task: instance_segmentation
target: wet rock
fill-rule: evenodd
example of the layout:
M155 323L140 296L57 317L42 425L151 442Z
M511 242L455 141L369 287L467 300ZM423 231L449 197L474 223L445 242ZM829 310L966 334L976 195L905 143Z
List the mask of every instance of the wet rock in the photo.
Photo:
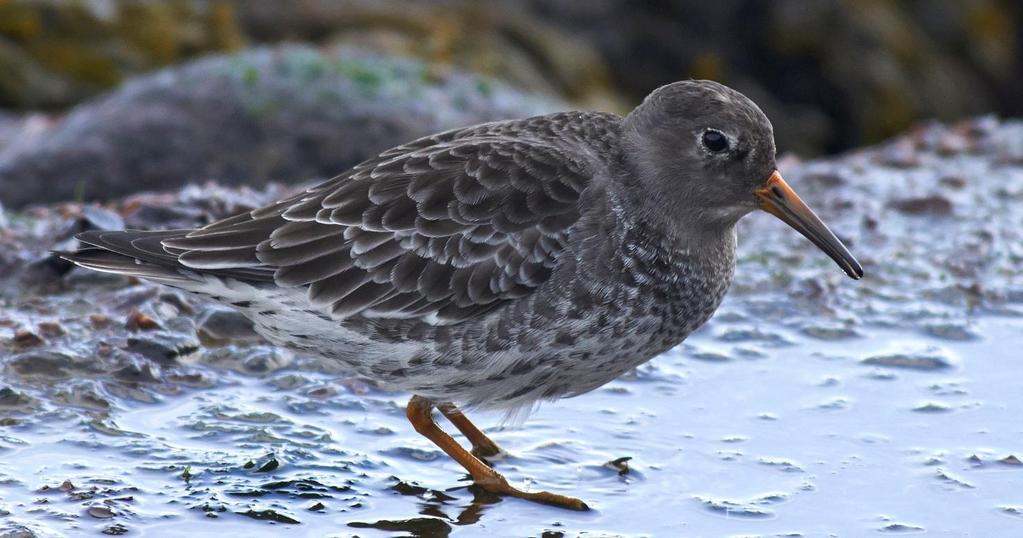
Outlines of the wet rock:
M99 313L94 313L89 315L88 319L92 327L96 329L103 329L109 327L112 323L112 321L107 315Z
M896 354L877 355L861 360L862 364L904 369L908 369L926 371L933 371L947 369L952 367L951 363L947 358L937 355L915 354L896 353Z
M933 323L927 324L924 328L924 332L929 335L938 338L951 341L972 341L981 338L977 333L966 326L958 323Z
M265 509L263 510L251 510L243 512L236 512L240 515L259 520L270 521L287 524L299 524L302 522L285 513L271 509Z
M203 312L197 323L197 329L200 339L210 344L240 343L262 341L262 337L255 332L252 321L237 310L213 307Z
M912 408L913 412L926 413L947 413L952 411L952 408L947 404L940 402L924 402Z
M67 378L79 367L75 358L64 352L53 350L40 350L38 351L28 352L17 355L9 361L9 365L21 376L39 376L53 378Z
M938 184L944 188L953 189L959 190L965 188L967 184L967 180L965 178L958 176L947 176L940 178Z
M878 532L885 533L916 533L924 531L924 527L918 525L896 522L891 522L885 524L878 529Z
M160 294L158 298L160 302L173 306L177 314L189 315L195 312L194 308L190 302L179 292L175 291L169 291Z
M800 465L793 461L781 458L776 458L762 457L757 460L759 464L771 467L787 473L801 473L805 472L803 468Z
M99 383L93 380L76 380L69 384L60 386L52 395L55 402L70 406L87 409L102 410L110 409L112 405L111 399L107 396Z
M1007 515L1020 518L1023 518L1023 505L998 505L998 510Z
M190 354L200 349L200 345L194 335L175 333L164 331L157 331L134 337L127 338L125 350L135 353L152 360L159 361L167 361Z
M106 535L111 535L118 536L126 534L130 531L124 524L117 523L104 528L101 532Z
M251 470L254 472L261 473L271 472L277 469L280 465L279 460L272 454L265 455L265 457L258 461L250 461L243 465L243 468Z
M229 184L264 185L270 180L301 181L334 175L394 145L447 128L502 118L523 117L560 108L553 100L530 97L506 85L454 70L427 76L428 66L418 61L339 49L321 51L296 44L204 59L127 82L118 91L75 109L35 141L0 153L0 198L10 207L68 199L103 200L143 190L178 186L190 181L216 178ZM166 221L177 216L163 214L139 216L138 212L176 211L172 206L139 207L132 219Z
M889 206L904 214L919 216L946 216L952 213L952 204L950 200L938 194L933 194L928 196L898 199L889 202Z
M0 527L0 535L4 538L40 538L40 535L35 533L34 531L20 524L9 523Z
M1021 459L1015 455L1009 455L1005 457L998 460L1000 464L1007 465L1017 467L1023 466L1023 461L1019 460Z
M261 350L244 356L242 362L242 367L244 371L251 373L264 373L278 370L287 366L291 361L291 355L287 353L283 353L276 350Z
M27 288L36 289L44 289L57 287L61 279L74 268L74 264L53 254L47 253L40 255L28 264L24 266L24 270L20 272L19 279L20 283Z
M114 517L114 513L109 507L101 505L96 505L88 508L85 512L91 517L99 519L108 519Z
M406 532L413 536L449 536L452 531L452 527L447 523L440 519L431 517L420 517L400 520L380 520L370 523L357 521L348 523L348 527L357 528L375 529L392 532Z
M15 346L19 348L24 348L35 347L44 344L45 342L41 337L34 332L26 329L18 329L14 335L12 341Z
M115 378L131 383L159 383L163 376L159 365L149 361L138 360L134 358L128 358L129 363L114 371L113 374Z
M859 332L855 329L846 325L820 323L801 328L802 333L813 338L825 341L836 341L856 338L861 336Z
M744 519L766 519L774 517L774 511L757 506L751 502L709 497L698 496L694 498L702 507L711 512L728 517L734 517Z
M725 354L710 352L694 352L687 355L694 359L707 362L716 362L720 363L732 361L732 358Z
M9 386L6 386L0 389L0 408L23 408L28 407L33 404L34 399L27 395Z
M883 166L906 169L919 167L922 163L920 158L920 154L910 140L906 139L899 139L891 143L885 144L882 148L874 157L876 163Z
M954 487L958 489L975 489L976 486L962 478L946 470L940 468L936 470L935 475L937 479L946 485Z
M132 331L145 330L143 331L153 330L159 328L159 324L150 316L134 308L128 315L125 322L125 328Z
M66 331L60 323L55 321L45 321L47 322L42 322L37 325L37 329L41 335L47 338L56 338L65 335Z

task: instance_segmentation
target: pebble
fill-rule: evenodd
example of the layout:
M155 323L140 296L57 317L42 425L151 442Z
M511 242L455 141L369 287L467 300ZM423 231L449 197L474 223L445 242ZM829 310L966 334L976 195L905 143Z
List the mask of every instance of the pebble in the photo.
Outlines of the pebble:
M948 199L938 194L934 194L926 196L897 199L891 201L886 205L906 215L919 216L946 216L951 214L953 209L952 202Z
M200 344L196 338L189 334L174 333L166 331L160 331L141 336L128 338L125 350L136 353L153 360L164 361L190 354L200 349Z
M45 343L41 337L35 333L26 329L20 329L15 332L13 339L13 342L17 347L22 348L34 347Z
M202 313L197 323L197 330L200 338L212 344L238 343L259 341L263 340L254 330L252 321L236 310L216 307L208 309Z
M108 507L101 505L95 505L89 507L86 512L90 516L99 519L108 519L114 517L113 511Z
M101 532L106 535L123 535L128 533L129 531L127 527L123 525L118 523L119 524L114 524L104 528Z
M951 364L946 358L938 356L903 354L889 354L869 357L861 361L862 364L896 368L919 370L927 371L940 370L951 368Z
M914 412L927 413L947 413L952 411L952 408L946 404L939 402L925 402L916 406L912 409Z
M125 328L132 331L143 330L150 330L159 328L159 324L150 316L136 309L132 309L128 315L125 324Z
M1013 455L1009 455L999 460L999 462L1005 465L1018 466L1023 466L1023 462L1017 456Z
M46 322L42 322L38 324L37 328L40 334L47 338L54 338L65 335L66 331L60 323L53 321L48 321Z
M54 350L38 350L17 355L9 361L9 365L19 374L25 376L37 375L54 378L64 378L69 376L76 366L74 358L66 353Z
M33 401L33 399L27 395L14 389L15 388L4 386L6 387L0 388L0 408L7 408L24 407L30 405Z
M99 313L94 313L89 315L89 321L92 327L96 329L101 329L109 327L113 321L107 315Z

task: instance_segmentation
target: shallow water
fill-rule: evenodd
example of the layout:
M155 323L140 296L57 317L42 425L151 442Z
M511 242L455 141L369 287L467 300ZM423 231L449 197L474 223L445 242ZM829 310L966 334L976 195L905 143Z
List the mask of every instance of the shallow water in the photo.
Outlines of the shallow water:
M0 382L0 529L23 528L39 536L127 532L133 535L213 535L287 532L299 536L808 536L924 533L937 536L1010 536L1023 534L1023 430L1019 347L1023 342L1023 273L1019 268L1023 213L1014 207L1023 194L1023 126L981 121L954 128L931 127L879 148L827 162L787 163L785 175L863 261L869 277L858 283L847 279L805 241L763 214L745 220L740 230L741 260L732 292L714 319L687 342L625 377L584 396L542 406L523 423L500 426L501 414L471 414L512 456L495 464L514 483L582 497L595 510L576 513L473 491L458 466L411 429L403 415L407 395L384 393L314 358L297 356L240 338L228 343L193 336L206 308L195 301L115 279L72 273L62 288L35 299L10 291L0 335L10 341L19 328L32 328L44 344L4 343ZM123 319L133 307L152 317L158 327L124 329ZM607 464L628 457L627 473ZM114 321L88 319L98 310ZM57 319L64 335L44 324Z

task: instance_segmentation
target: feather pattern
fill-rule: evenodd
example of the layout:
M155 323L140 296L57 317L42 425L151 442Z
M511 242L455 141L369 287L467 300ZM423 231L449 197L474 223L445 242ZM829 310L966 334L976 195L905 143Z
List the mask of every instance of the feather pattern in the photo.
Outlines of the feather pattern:
M370 311L373 317L413 318L437 325L455 324L529 294L548 279L565 245L569 228L579 217L578 201L593 172L590 163L558 146L565 138L522 127L531 120L489 124L433 135L390 150L340 176L281 202L183 234L161 239L164 252L174 252L179 263L197 271L258 271L271 274L278 287L305 287L309 303L338 320Z

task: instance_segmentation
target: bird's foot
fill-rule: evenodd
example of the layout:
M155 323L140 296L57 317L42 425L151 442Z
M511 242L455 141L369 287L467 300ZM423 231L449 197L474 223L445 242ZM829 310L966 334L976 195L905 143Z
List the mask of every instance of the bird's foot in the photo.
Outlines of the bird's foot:
M520 490L510 485L502 475L496 473L475 481L476 484L492 494L510 496L567 509L579 511L588 511L589 507L580 499L544 491L536 492L528 492Z

